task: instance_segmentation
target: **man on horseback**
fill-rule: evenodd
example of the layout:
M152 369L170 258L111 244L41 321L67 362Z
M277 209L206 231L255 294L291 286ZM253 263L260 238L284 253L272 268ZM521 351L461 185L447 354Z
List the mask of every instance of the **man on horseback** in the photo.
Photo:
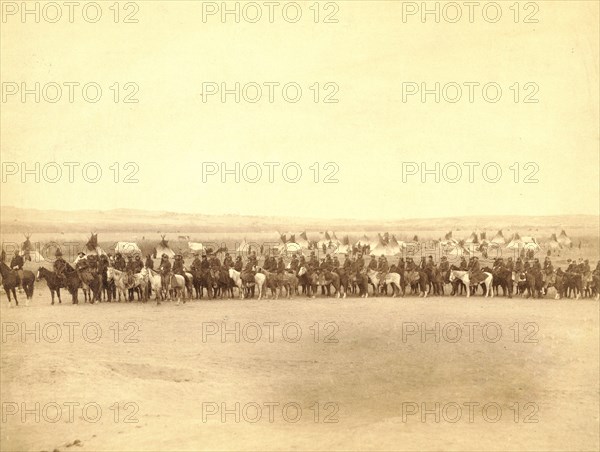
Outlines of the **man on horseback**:
M298 264L298 269L302 268L300 267L305 267L306 269L307 264L304 255L301 255Z
M56 274L57 278L59 281L61 286L66 287L66 279L65 272L67 268L67 262L63 259L63 255L60 249L57 249L55 253L56 260L53 264L53 269Z
M473 256L471 259L471 263L469 267L469 281L475 284L485 279L482 271L481 270L480 264L477 256Z
M359 252L355 262L356 267L358 272L362 271L362 270L364 267L364 263L363 254Z
M167 284L167 279L171 272L172 267L168 257L166 254L162 254L160 263L158 268L161 275L161 281L164 288Z
M216 254L213 254L209 260L211 269L216 270L220 270L221 266L221 263L219 259Z
M116 252L115 259L113 267L117 270L121 271L125 271L126 263L121 253Z
M370 270L377 271L378 265L378 263L374 255L371 255L371 259L368 265L367 269Z
M233 266L235 270L241 273L243 269L243 264L242 257L238 255Z
M154 262L151 255L149 253L146 258L145 265L146 268L153 270L154 268Z
M450 265L448 261L446 256L442 256L441 259L441 261L439 265L439 269L445 276L447 273L450 269Z
M234 262L229 253L226 253L223 263L223 267L226 269L228 269L234 266Z
M210 264L207 258L207 255L203 254L202 257L202 259L200 263L200 269L204 272L209 270L210 268Z
M335 256L334 257L331 266L332 266L332 270L336 271L337 270L340 268L340 263L337 255Z
M10 268L16 271L19 288L19 292L23 292L23 271L24 261L22 256L20 255L18 250L15 250L14 255L10 263Z
M290 263L290 268L294 274L298 274L297 273L299 269L299 262L297 257L295 253L293 254L292 255L292 259Z
M133 285L135 280L134 274L136 273L136 267L137 267L134 261L133 262L133 257L130 255L128 258L125 269L126 273L125 280L125 285L129 287Z
M468 265L466 260L464 256L462 256L461 259L459 266L459 270L463 271L467 271L468 269Z
M185 281L185 285L188 286L189 282L189 280L186 274L184 267L184 263L183 256L180 254L176 254L174 258L174 264L173 262L172 270L173 274L179 275L183 276L183 277Z
M135 266L135 273L140 273L144 266L141 260L141 256L136 254L134 262Z

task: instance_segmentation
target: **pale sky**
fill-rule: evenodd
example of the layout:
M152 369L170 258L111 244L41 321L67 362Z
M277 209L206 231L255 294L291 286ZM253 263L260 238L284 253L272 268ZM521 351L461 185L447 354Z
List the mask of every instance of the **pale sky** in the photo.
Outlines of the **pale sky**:
M515 24L509 2L502 2L502 19L488 24L477 10L470 24L466 7L459 23L421 21L419 15L402 20L402 2L338 2L337 23L313 23L312 2L300 2L303 15L297 23L286 23L278 9L270 24L266 5L259 23L221 21L217 14L203 23L201 2L142 1L135 16L139 23L114 23L111 2L101 2L103 15L97 23L87 23L76 9L73 23L68 22L66 6L58 23L36 22L30 16L24 24L18 11L1 22L1 143L3 170L1 204L48 209L130 208L218 214L232 213L281 216L381 218L511 214L520 215L599 214L599 7L597 2L539 2L538 23L523 23L524 10ZM231 94L223 104L217 94L202 102L202 86L208 82L245 85L254 82L263 86L263 96L257 103L235 102ZM264 169L260 183L220 181L220 174L201 180L205 162L247 165L254 162ZM447 85L454 82L463 87L462 98L454 104L430 95L423 104L418 94L403 101L403 86L407 82ZM452 163L463 168L462 178L456 183L429 178L422 184L419 173L402 180L402 167L413 169L412 162L432 168ZM57 183L46 180L23 182L13 163L46 166L49 178L55 177L52 161L64 169ZM55 96L51 83L62 85L62 98L56 104L8 94L25 82L30 90L39 81L48 97ZM80 87L90 81L100 85L103 95L97 103L84 102ZM303 93L297 104L283 101L281 87L291 81L299 84ZM503 93L497 104L484 101L480 85L497 82ZM134 167L124 167L128 161L137 164L136 183L114 183L113 163L118 162L120 180ZM98 183L85 182L80 167L94 161L103 171ZM286 182L280 169L290 162L303 169L298 183ZM138 86L137 103L122 103L128 81ZM481 168L491 162L488 177L496 177L495 168L503 170L497 183L485 182ZM334 90L325 83L337 84L336 103L322 103L323 97ZM324 167L329 161L337 164L336 183L322 182L335 166ZM66 162L76 162L75 183L69 183ZM465 82L480 83L471 104ZM66 82L76 82L74 103L69 103ZM266 82L276 82L274 103L269 103ZM278 162L271 184L265 162ZM466 161L479 164L470 183ZM315 82L320 84L320 103L313 102ZM120 82L120 102L114 103L115 82ZM318 183L311 167L316 161L320 167ZM537 183L524 183L523 179L532 172ZM539 103L523 103L528 94ZM519 103L513 100L519 82ZM321 11L320 21L332 10ZM447 96L456 92L448 85Z

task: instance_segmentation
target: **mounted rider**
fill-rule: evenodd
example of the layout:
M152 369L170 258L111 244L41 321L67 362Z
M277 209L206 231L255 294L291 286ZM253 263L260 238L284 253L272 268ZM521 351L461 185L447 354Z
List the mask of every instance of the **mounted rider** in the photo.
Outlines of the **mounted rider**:
M60 249L56 249L55 255L56 259L53 264L53 269L62 287L66 286L66 277L65 273L68 265L66 261L62 257L63 255Z
M133 285L135 281L135 277L134 276L136 272L137 267L133 259L133 256L129 255L127 258L127 262L125 268L126 276L125 274L124 282L127 287L129 287Z
M167 284L167 279L171 272L172 267L168 257L167 255L163 253L161 257L161 261L160 261L158 269L161 275L161 283L164 288Z
M442 273L446 273L449 272L450 268L450 265L446 256L442 256L441 259L441 261L439 265L439 269Z
M369 263L367 268L368 270L377 271L378 265L378 263L374 255L371 255L371 259Z
M236 271L241 273L243 269L243 264L242 257L238 255L236 258L235 262L233 265L233 267Z
M459 270L462 271L467 271L468 269L468 265L466 260L464 256L462 256L459 265Z
M145 265L146 268L153 270L154 268L154 262L151 255L149 253L146 258Z
M173 274L180 275L184 278L186 287L189 283L189 280L186 274L184 266L184 262L182 254L177 253L174 257L174 262L172 268L172 270Z
M364 263L363 254L359 252L355 263L357 271L359 272L363 270L365 264Z
M338 257L336 256L338 255L334 256L332 264L332 269L335 270L339 270L340 266L340 263Z
M10 263L10 268L16 272L19 286L19 291L23 291L23 272L24 260L22 256L20 255L18 250L14 250L14 255Z
M126 263L124 259L121 254L117 252L115 256L114 267L117 270L121 271L125 271Z
M472 256L469 268L469 278L470 282L475 283L475 284L485 279L485 275L483 273L477 256Z
M208 271L210 268L210 262L209 262L206 254L203 254L202 257L200 264L200 268L202 272Z
M143 269L144 265L141 260L141 256L140 255L136 255L134 260L135 268L135 273L139 273Z
M216 254L212 255L211 253L211 256L209 260L210 264L210 268L214 270L220 270L221 266L221 263L219 259Z
M298 274L297 273L299 269L299 264L300 264L296 254L292 254L292 258L290 264L290 268L294 274Z
M232 258L229 253L226 253L223 263L223 267L226 269L228 269L234 266L234 262Z
M379 259L377 270L379 273L378 277L379 276L380 285L384 283L385 278L389 271L389 265L387 260L385 256L382 254Z
M197 252L194 252L193 254L194 258L190 266L190 270L193 272L197 272L200 271L201 267L201 263L202 263Z

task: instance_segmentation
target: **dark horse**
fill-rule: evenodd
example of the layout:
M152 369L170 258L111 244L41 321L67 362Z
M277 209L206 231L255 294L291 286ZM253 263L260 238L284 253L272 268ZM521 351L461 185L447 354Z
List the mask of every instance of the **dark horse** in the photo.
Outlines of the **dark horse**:
M2 261L0 264L0 271L2 278L3 287L6 292L10 306L12 306L11 291L17 307L18 305L18 301L16 293L16 289L19 285L19 279L16 271L12 270ZM33 295L35 276L31 271L25 270L23 272L23 278L22 285L27 298L26 305L27 307L29 301Z
M48 287L51 293L51 305L54 305L55 292L57 295L59 303L62 303L61 299L60 290L63 286L59 277L53 272L43 267L39 267L37 274L37 280L45 279Z

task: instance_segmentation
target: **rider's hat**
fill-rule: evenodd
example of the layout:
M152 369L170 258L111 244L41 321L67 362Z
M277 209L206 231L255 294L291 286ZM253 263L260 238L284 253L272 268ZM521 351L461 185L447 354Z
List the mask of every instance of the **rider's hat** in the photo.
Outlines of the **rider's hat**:
M55 253L55 257L59 257L63 255L61 250L59 249L57 249Z

